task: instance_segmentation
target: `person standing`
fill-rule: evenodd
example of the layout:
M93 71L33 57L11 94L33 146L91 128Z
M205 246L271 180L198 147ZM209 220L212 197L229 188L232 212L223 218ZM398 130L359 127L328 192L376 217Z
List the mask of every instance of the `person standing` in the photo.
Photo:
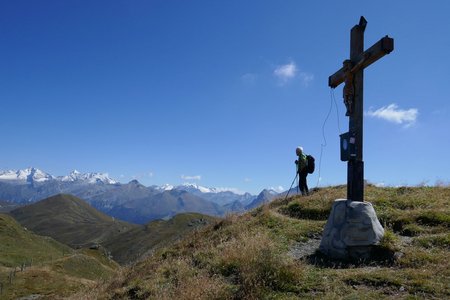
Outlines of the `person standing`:
M299 181L298 186L300 190L302 195L309 195L309 192L307 184L308 166L308 162L307 155L303 152L303 148L299 146L299 147L296 148L296 153L298 157L298 158L295 162L297 166L297 172L299 177Z

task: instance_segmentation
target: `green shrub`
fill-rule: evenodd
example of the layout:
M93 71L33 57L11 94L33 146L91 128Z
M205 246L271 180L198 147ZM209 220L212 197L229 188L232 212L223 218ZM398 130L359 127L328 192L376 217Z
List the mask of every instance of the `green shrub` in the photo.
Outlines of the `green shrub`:
M281 208L280 211L284 214L290 217L301 219L320 220L327 220L329 215L331 211L331 207L309 207L305 204L297 202L292 202L286 206Z
M400 242L399 238L395 235L395 233L390 230L386 229L384 234L378 246L387 250L394 252L399 250L400 248Z

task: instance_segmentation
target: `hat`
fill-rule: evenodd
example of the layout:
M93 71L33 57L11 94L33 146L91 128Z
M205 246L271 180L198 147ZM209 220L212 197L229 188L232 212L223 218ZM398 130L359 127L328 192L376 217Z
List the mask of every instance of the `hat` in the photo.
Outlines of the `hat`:
M298 155L299 151L301 154L303 151L303 147L300 146L296 148L296 152Z

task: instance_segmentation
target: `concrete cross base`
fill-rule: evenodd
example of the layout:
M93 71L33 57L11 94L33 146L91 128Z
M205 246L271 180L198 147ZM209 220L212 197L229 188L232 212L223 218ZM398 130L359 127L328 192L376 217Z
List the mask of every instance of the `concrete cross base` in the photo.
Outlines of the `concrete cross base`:
M377 217L374 209L371 203L367 202L360 202L343 199L339 199L334 202L331 212L324 230L319 249L321 252L330 257L339 259L360 258L369 258L372 246L379 243L384 234L384 230Z

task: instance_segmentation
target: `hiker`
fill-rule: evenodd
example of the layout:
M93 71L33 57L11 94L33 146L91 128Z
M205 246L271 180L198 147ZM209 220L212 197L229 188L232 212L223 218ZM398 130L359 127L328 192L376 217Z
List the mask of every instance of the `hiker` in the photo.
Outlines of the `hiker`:
M299 181L298 186L300 190L302 195L309 195L309 192L307 184L308 166L308 162L307 155L303 152L303 148L299 146L299 147L296 148L296 153L298 157L298 158L295 162L297 166L297 172L299 177Z

